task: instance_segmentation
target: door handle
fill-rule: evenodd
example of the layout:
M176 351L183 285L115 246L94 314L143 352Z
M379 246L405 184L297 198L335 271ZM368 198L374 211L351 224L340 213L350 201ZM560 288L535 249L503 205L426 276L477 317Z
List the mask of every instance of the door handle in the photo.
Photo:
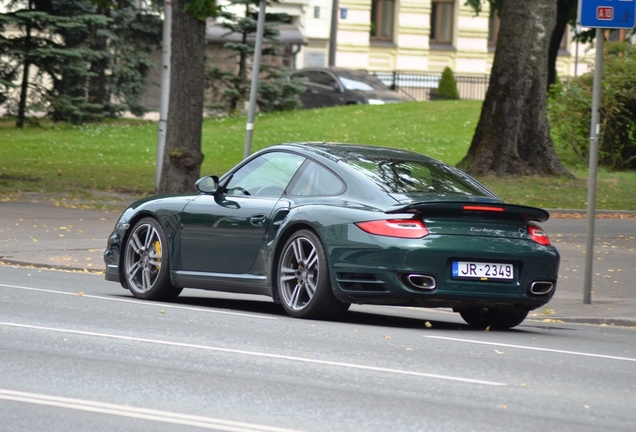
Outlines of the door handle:
M264 214L258 214L250 217L250 224L251 224L256 227L261 227L265 224L266 220L266 215Z

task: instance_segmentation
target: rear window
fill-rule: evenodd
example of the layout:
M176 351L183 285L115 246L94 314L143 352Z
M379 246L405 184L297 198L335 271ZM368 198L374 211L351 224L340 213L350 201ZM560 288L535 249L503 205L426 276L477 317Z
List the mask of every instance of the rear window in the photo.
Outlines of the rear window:
M454 194L458 195L491 197L493 196L478 183L449 166L440 163L414 160L376 159L359 158L345 161L353 168L375 182L384 190L389 193L412 194Z

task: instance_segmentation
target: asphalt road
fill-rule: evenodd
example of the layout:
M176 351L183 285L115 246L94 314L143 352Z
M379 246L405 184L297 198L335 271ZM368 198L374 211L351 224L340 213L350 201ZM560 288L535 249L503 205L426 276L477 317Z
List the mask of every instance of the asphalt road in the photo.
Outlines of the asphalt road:
M305 431L525 431L552 430L565 431L634 430L635 418L633 396L636 392L636 351L633 328L552 323L529 319L511 332L472 331L453 313L424 309L353 307L342 323L290 319L268 299L186 290L175 304L135 301L127 292L98 274L6 266L0 267L0 431L192 431L197 430L244 431L300 430Z

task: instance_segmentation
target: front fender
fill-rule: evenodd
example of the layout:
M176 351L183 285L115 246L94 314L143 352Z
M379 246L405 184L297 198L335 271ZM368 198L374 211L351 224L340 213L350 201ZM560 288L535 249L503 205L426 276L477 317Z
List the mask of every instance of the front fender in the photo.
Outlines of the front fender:
M181 264L180 244L181 215L184 208L194 197L154 197L137 201L130 205L121 215L108 239L107 247L104 253L104 257L106 268L106 280L123 282L122 272L123 268L122 263L125 245L132 228L137 222L145 217L152 217L158 221L162 227L167 238L170 254L171 268L180 268Z

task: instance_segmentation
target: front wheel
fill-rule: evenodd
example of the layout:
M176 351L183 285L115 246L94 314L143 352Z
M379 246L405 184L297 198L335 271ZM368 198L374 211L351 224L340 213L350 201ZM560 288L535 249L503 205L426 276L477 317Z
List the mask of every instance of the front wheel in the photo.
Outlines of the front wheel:
M527 316L529 311L527 309L513 308L493 308L478 307L458 310L459 313L466 322L472 326L482 329L490 328L495 329L508 329L519 325Z
M124 272L124 283L134 296L141 299L165 301L173 300L181 293L182 288L174 287L171 283L169 275L169 257L167 240L162 227L155 219L150 217L139 220L133 227L126 241L124 252L123 268Z
M310 230L300 230L292 235L285 244L280 255L277 274L277 287L282 306L289 315L297 318L320 319L336 319L343 315L349 307L349 303L343 303L336 299L332 291L326 254L319 238Z

